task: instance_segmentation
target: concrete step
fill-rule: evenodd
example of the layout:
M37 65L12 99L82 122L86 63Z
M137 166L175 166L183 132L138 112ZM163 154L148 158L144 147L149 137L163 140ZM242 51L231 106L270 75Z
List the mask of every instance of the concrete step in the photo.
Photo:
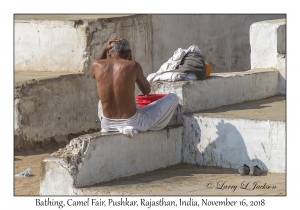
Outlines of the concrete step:
M183 163L196 164L211 166L216 166L226 168L238 168L244 164L251 165L257 165L265 171L281 173L286 172L286 113L286 99L285 95L280 95L260 100L223 107L216 109L185 115L184 116L183 147Z
M15 71L15 88L14 92L15 114L15 122L14 131L15 129L14 145L15 149L22 148L33 148L37 144L45 144L52 140L59 142L65 142L72 139L74 136L94 131L99 130L99 123L97 113L97 108L98 98L95 83L91 83L90 80L81 73L69 72L51 72L29 71Z
M151 87L152 93L168 93L172 92L178 95L179 99L179 103L183 106L183 113L189 113L211 109L227 105L266 98L277 94L278 82L278 69L256 69L242 72L218 73L213 73L210 77L205 80L170 82L166 82L160 81L153 83L152 88Z
M286 94L286 18L281 19L262 21L253 23L250 27L250 34L251 56L251 69L262 68L275 68L279 70L279 81L278 92L282 94Z
M84 135L74 139L65 147L54 153L49 157L42 160L41 185L41 195L70 195L74 194L74 188L88 186L103 182L110 181L118 178L125 177L177 164L181 162L182 136L182 126L180 127L172 127L157 131L140 132L131 138L122 134L116 133L97 133Z
M115 180L87 187L78 188L74 188L73 195L86 196L170 196L197 196L201 195L208 196L248 196L259 195L263 196L278 195L282 196L286 195L286 173L265 173L260 176L241 176L236 169L227 169L215 167L200 167L196 165L178 164L176 165L154 171ZM181 198L182 200L189 201L189 198ZM155 200L155 198L150 199Z

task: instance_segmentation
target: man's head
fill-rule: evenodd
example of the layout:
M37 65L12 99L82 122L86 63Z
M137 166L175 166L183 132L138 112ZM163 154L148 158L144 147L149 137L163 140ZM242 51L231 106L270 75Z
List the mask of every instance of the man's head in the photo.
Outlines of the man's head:
M112 48L108 51L108 55L111 57L112 54L117 53L121 58L126 59L130 59L131 57L131 52L130 48L129 43L126 39L121 39L120 41L114 42L111 43Z

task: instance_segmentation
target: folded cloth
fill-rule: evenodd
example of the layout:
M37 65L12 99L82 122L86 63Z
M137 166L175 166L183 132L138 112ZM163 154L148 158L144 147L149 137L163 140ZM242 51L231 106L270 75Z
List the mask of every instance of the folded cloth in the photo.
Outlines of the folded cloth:
M160 68L157 72L150 74L147 76L147 80L151 83L154 81L161 80L163 79L159 79L153 80L158 76L167 72L175 70L178 65L179 65L186 54L190 52L199 53L201 54L201 52L198 46L193 45L186 49L178 48L174 53L172 57L160 67ZM179 77L184 78L184 74L186 77L186 74L178 73L175 75L181 75L177 77ZM177 81L175 80L170 80L173 81Z
M189 52L182 58L181 62L173 71L173 72L184 73L194 73L197 77L198 80L202 80L206 79L206 68L204 59L202 54L199 53Z
M113 119L107 118L103 115L101 101L98 102L98 116L101 122L101 132L116 131L131 136L136 135L138 130L139 131L156 130L160 130L166 127L171 119L176 108L178 107L179 100L175 93L171 93L158 100L147 105L142 108L137 107L137 110L134 116L126 119Z
M196 74L192 72L184 73L179 72L175 72L171 71L173 72L167 72L157 76L152 80L152 82L159 81L170 81L168 82L182 81L197 80L197 78Z

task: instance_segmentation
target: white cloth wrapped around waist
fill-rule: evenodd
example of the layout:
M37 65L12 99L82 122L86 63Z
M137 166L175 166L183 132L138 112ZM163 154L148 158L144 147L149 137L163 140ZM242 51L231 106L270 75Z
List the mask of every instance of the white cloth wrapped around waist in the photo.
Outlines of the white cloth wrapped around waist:
M137 131L160 130L166 127L172 117L174 112L177 107L179 100L175 93L170 93L164 97L142 108L137 107L136 113L132 117L125 119L113 119L107 118L103 115L101 102L99 100L98 107L98 115L101 122L101 132L118 131L124 134L131 136L137 134Z

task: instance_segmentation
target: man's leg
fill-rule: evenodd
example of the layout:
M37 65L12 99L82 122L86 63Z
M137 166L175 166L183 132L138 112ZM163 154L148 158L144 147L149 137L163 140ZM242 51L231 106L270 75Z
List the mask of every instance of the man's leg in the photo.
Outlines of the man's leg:
M143 127L147 130L160 130L166 127L170 121L176 108L177 108L179 101L179 100L176 94L172 93L170 93L164 97L140 109L142 115L143 121Z

